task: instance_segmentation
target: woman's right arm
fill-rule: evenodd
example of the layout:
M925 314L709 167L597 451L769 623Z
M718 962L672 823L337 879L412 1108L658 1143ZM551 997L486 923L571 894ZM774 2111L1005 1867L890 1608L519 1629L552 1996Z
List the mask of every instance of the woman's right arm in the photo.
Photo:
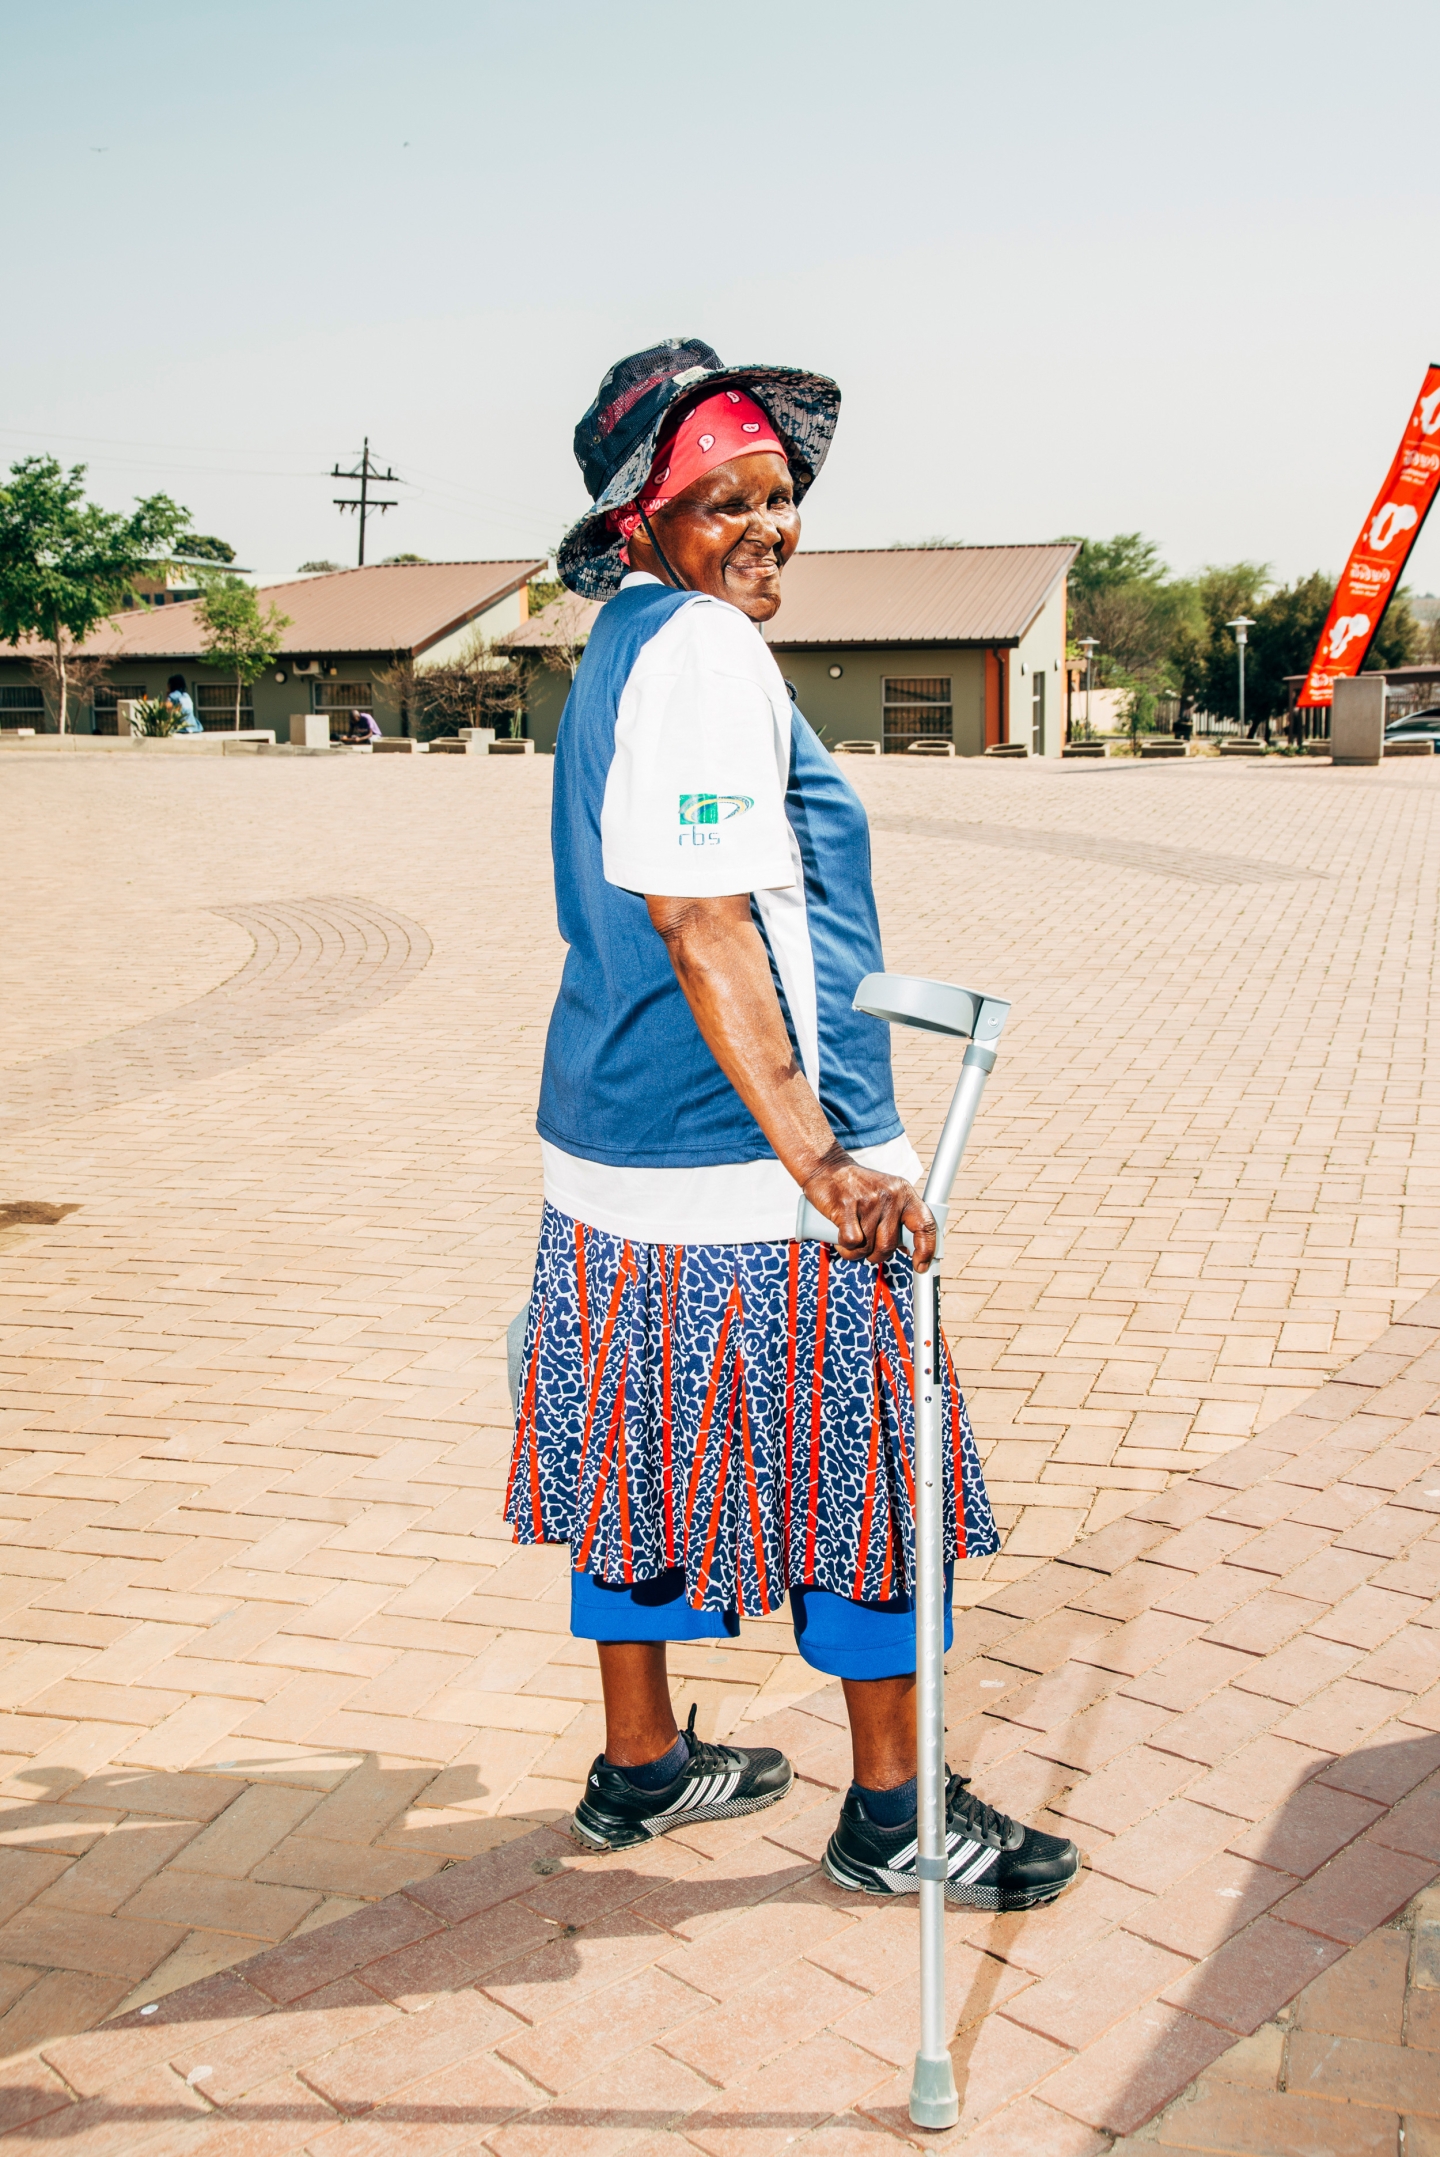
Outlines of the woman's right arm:
M859 1166L836 1140L816 1096L797 1061L774 988L768 954L752 918L749 895L710 898L646 896L650 919L665 943L678 980L704 1040L792 1177L815 1207L838 1226L842 1256L875 1260L898 1248L903 1226L913 1233L915 1268L925 1271L933 1254L936 1225L922 1198L906 1180Z

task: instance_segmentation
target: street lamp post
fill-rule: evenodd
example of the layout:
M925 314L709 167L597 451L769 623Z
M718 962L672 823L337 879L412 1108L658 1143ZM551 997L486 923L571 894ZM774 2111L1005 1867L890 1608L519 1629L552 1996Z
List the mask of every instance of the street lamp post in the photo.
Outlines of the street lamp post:
M1253 618L1240 617L1225 624L1235 633L1237 649L1238 679L1238 717L1242 740L1245 736L1246 651L1248 628L1255 625Z
M1079 640L1080 647L1086 654L1086 702L1085 721L1087 738L1093 738L1091 722L1091 695L1094 651L1098 645L1098 640L1092 637Z

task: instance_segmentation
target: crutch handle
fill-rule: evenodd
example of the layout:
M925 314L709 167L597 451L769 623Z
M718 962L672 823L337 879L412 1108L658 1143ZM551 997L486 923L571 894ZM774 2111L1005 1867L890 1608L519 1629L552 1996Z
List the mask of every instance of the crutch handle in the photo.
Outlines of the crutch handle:
M960 1159L1011 1006L1006 1000L928 978L872 973L861 980L853 999L853 1008L879 1020L967 1041L961 1073L925 1184L924 1197L936 1221L935 1259L943 1257L950 1196ZM801 1194L797 1212L795 1239L839 1243L839 1229ZM913 1236L902 1229L903 1248L913 1251Z

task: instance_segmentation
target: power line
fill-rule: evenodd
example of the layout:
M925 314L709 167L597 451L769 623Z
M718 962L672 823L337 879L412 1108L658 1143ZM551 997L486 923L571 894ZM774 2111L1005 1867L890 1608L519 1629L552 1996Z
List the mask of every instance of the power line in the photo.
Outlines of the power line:
M360 492L358 498L335 498L335 506L358 511L359 533L358 566L365 566L366 518L376 513L383 513L396 504L395 499L375 501L369 498L370 481L405 484L391 470L381 471L371 463L367 436L364 441L359 467L351 471L342 471L338 465L332 469L331 477L360 480Z
M64 442L160 452L165 460L100 456L91 461L108 469L153 469L190 475L303 480L316 476L336 476L306 462L288 470L249 466L209 466L173 461L174 456L279 454L303 459L308 453L276 445L254 445L248 448L237 445L174 444L145 438L117 438L61 433L53 429L29 430L0 426L0 439ZM532 498L522 502L412 467L418 482L395 482L414 486L415 494L433 498L438 490L489 515L497 510L517 513L522 519L558 525L573 521L574 508L565 513L538 505Z

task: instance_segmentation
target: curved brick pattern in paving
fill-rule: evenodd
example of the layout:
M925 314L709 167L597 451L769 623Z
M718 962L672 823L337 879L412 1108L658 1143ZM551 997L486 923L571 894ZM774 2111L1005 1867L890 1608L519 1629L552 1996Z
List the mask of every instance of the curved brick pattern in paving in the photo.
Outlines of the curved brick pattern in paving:
M82 1115L176 1087L201 1084L337 1025L394 996L430 957L430 939L419 925L362 900L318 899L301 902L217 908L253 937L252 956L234 975L191 1003L91 1043L8 1068L0 1095L0 1130L12 1131L66 1116Z
M0 946L6 993L19 989L37 1052L51 1001L58 1045L154 1016L167 978L177 1007L235 962L215 910L333 890L424 926L434 954L397 997L195 1085L177 1067L159 1091L8 1138L6 1195L81 1207L60 1222L0 1230L0 1823L0 2048L17 2053L284 1942L295 1944L561 1817L598 1739L594 1658L566 1635L564 1553L513 1551L498 1521L507 1446L501 1331L524 1294L539 1201L532 1109L545 1018L560 959L547 880L547 767L539 760L217 760L203 768L13 767L10 860L29 897L22 935ZM1009 989L1017 1011L967 1168L945 1299L1009 1546L961 1585L977 1602L1130 1507L1145 1507L1307 1398L1440 1275L1431 1129L1430 995L1440 891L1439 776L1417 760L1361 781L1303 770L874 769L857 760L855 777L882 816L957 822L1304 872L1302 881L1217 886L1112 859L876 833L890 963ZM808 1702L834 1753L831 1711L779 1621L675 1657L676 1690L714 1731ZM899 1058L901 1099L923 1145L950 1090L951 1059L907 1041ZM1090 1666L1067 1679L1110 1743L1165 1704L1105 1706ZM1290 1683L1327 1675L1346 1644L1316 1637ZM1024 1747L1001 1763L1021 1794L1044 1764ZM993 2043L1049 2059L1057 2038L1004 2032ZM847 2034L804 2054L819 2074L846 2057ZM987 1955L976 2002L1018 1981ZM979 1708L1005 1696L990 1672L974 1678ZM1319 1601L1351 1595L1349 1556ZM1256 1711L1226 1695L1224 1731Z
M44 2040L0 2077L4 2148L60 2140L86 2157L116 2143L197 2153L492 2152L494 2157L566 2157L573 2149L712 2157L804 2145L815 2156L910 2146L987 2157L1096 2157L1115 2146L1269 2154L1391 2152L1433 2150L1440 2130L1440 1897L1426 1894L1440 1862L1440 1296L1279 1426L970 1612L960 1623L949 1673L950 1748L988 1795L1075 1834L1089 1867L1058 1905L1020 1917L951 1913L948 1967L961 2124L938 2137L910 2129L904 2108L917 2022L914 1909L841 1893L816 1868L849 1769L838 1686L755 1727L794 1758L798 1782L784 1802L751 1820L682 1829L639 1855L587 1857L548 1825L417 1879L358 1914L284 1943L93 2032ZM189 1800L127 1822L131 1839L189 1836L190 1861L234 1882L260 1809L215 1773L174 1778ZM125 1877L124 1829L100 1832L107 1798L98 1780L51 1810L30 1862L84 1838L101 1863L49 1861L73 1908L97 1906ZM290 1807L291 1848L337 1837L349 1783L325 1798L320 1763L264 1794ZM52 1887L0 1931L0 1952L61 1924ZM374 1785L350 1798L352 1834Z

